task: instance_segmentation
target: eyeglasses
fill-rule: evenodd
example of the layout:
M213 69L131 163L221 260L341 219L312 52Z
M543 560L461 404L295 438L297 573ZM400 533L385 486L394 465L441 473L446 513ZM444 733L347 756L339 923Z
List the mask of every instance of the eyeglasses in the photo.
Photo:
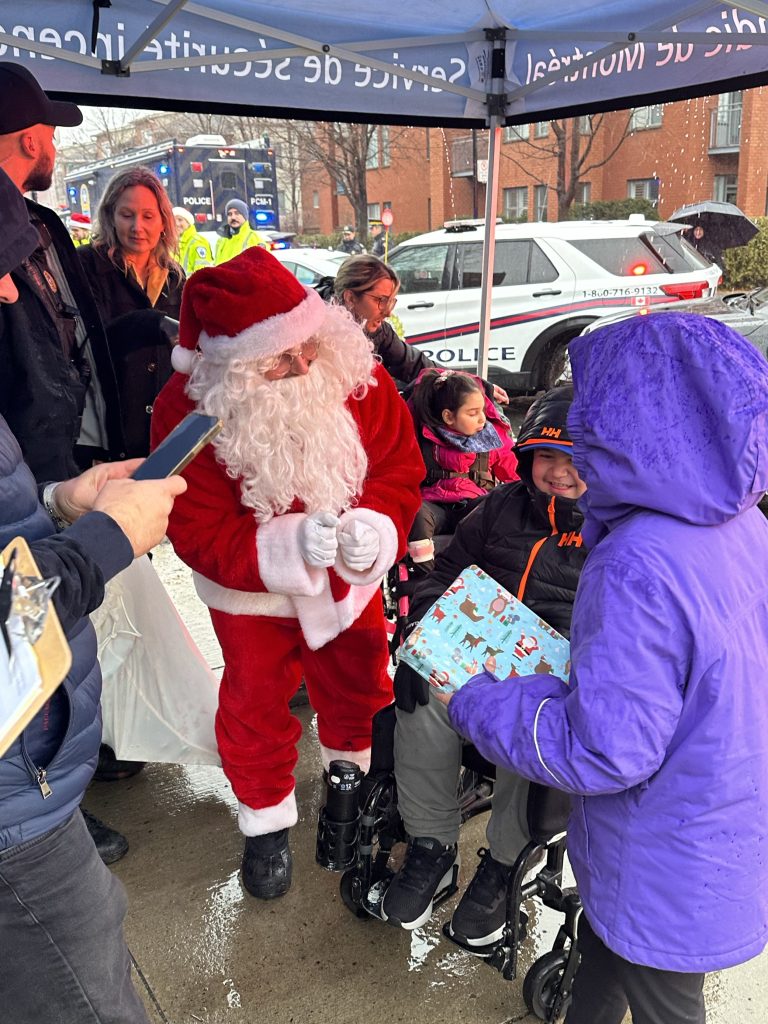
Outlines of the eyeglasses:
M263 375L269 374L278 379L287 376L291 371L296 359L314 360L318 355L320 347L320 342L316 340L309 340L293 351L287 351L261 364L260 371Z
M380 311L385 312L394 308L397 302L397 295L385 296L380 296L373 294L371 291L367 290L360 293L359 294L367 296L372 300L376 302Z

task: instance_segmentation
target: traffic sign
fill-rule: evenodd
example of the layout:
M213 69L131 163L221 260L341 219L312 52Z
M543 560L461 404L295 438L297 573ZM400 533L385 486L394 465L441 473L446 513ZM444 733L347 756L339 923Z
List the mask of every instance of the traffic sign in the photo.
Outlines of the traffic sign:
M387 208L382 211L381 216L381 222L387 229L393 224L394 216L392 210Z

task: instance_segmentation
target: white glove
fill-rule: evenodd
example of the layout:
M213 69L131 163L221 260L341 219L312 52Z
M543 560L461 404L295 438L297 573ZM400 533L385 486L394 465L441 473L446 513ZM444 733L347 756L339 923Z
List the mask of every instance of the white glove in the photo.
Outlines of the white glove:
M338 532L338 544L342 559L349 568L356 571L365 571L373 565L379 553L380 544L378 532L370 526L356 519L352 519L343 526Z
M336 531L339 524L339 518L332 513L324 511L318 511L307 516L298 529L298 540L299 550L302 558L307 565L318 568L329 568L334 564L338 547Z

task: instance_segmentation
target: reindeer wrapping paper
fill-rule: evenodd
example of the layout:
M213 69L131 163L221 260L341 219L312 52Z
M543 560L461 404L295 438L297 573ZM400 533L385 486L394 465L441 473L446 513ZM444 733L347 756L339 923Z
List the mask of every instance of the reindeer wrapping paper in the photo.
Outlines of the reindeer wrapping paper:
M554 675L567 682L570 669L570 646L567 640L477 566L471 564L452 584L426 613L399 649L399 658L440 689L449 693L457 690L478 673L486 670L500 680L540 673Z

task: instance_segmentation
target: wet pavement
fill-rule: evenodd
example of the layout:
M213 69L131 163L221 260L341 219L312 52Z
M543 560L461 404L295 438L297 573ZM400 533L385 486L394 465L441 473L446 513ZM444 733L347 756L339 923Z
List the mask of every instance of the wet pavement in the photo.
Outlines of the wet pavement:
M372 920L358 921L340 902L337 876L319 869L314 860L316 818L322 794L321 766L311 707L296 710L304 728L297 776L298 824L292 831L294 878L292 890L282 899L265 903L250 898L237 879L243 841L236 827L236 804L220 768L152 764L132 779L115 783L94 783L88 791L88 808L128 836L131 850L113 869L130 896L126 933L137 971L136 980L154 1024L357 1024L367 1020L421 1024L509 1024L537 1019L527 1013L522 997L522 977L535 958L551 948L560 918L536 904L526 906L531 916L530 935L522 951L518 980L509 982L480 961L444 940L440 932L458 897L441 906L427 927L410 934ZM707 979L708 1024L764 1024L768 1002L768 953L750 963ZM205 609L194 594L188 571L176 560L167 541L156 553L155 564L195 639L214 670L221 669L221 657ZM483 815L465 825L461 836L462 884L472 876L486 821Z

